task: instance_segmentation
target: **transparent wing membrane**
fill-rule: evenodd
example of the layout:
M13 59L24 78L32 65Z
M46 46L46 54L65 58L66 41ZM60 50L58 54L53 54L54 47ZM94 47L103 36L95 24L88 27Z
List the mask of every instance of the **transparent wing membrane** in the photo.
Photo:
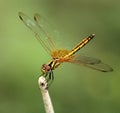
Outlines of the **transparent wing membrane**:
M48 35L44 30L43 27L40 27L44 25L39 25L38 20L38 16L36 15L33 20L24 14L25 13L19 12L19 16L20 18L23 22L35 35L35 36L45 50L46 50L50 55L53 50L54 47L55 49L55 47L52 41Z
M92 64L90 65L97 64L102 63L100 62L102 61L96 58L86 56L80 55L76 55L72 60L72 62L77 63L77 62L87 64Z
M34 16L34 20L35 20L38 26L46 36L46 38L49 44L52 48L52 50L56 50L56 48L55 44L51 39L50 37L56 37L55 30L51 27L53 27L47 20L38 14L36 13Z
M102 62L101 61L101 60L95 58L84 56L78 56L76 57L70 61L72 63L84 66L89 67L89 68L103 72L109 72L114 70L109 66L110 65L105 64Z

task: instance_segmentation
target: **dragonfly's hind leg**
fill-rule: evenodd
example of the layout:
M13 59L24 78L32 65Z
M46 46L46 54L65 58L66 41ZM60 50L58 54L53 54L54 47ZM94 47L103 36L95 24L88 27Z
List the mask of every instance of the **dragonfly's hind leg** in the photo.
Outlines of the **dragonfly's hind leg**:
M49 74L49 80L54 80L54 75L52 69L51 72Z
M45 75L43 72L42 76L43 76L49 80L47 81L55 79L54 78L53 71L52 70L50 71L45 73Z
M52 69L51 72L50 71L49 76L47 80L48 82L48 86L49 88L52 83L54 79L54 75Z

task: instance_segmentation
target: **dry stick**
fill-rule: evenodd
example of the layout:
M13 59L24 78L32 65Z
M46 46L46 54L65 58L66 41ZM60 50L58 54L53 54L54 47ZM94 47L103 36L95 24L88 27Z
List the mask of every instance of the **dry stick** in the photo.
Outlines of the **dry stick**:
M42 77L39 77L38 81L39 87L41 90L42 95L44 103L46 113L54 113L53 105L52 104L50 96L48 90L48 85L47 81L45 77L41 76Z

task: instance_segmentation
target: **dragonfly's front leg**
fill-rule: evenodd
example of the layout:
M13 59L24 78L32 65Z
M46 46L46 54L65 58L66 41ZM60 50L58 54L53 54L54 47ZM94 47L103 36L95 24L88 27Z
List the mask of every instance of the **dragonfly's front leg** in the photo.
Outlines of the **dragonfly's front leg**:
M39 75L45 77L46 81L47 81L49 86L50 86L54 79L54 74L52 70L49 71L45 73L41 73L43 74Z

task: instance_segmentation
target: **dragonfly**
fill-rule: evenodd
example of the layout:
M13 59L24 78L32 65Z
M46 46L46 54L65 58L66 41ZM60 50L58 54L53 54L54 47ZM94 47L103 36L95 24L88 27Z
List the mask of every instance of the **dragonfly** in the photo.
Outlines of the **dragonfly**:
M45 25L47 28L47 22L42 16L38 14L34 14L34 15L33 19L32 19L23 13L21 12L18 13L19 17L26 26L34 33L36 38L51 57L51 59L48 64L43 64L41 67L42 75L49 78L49 80L53 80L54 79L54 75L53 70L54 70L60 65L65 62L68 62L74 64L85 66L90 68L96 70L103 72L110 72L114 70L109 66L110 65L105 64L99 59L87 56L76 54L81 48L82 48L95 37L95 34L92 34L88 36L81 41L77 44L71 50L61 49L57 49L54 42L52 40L45 28Z

